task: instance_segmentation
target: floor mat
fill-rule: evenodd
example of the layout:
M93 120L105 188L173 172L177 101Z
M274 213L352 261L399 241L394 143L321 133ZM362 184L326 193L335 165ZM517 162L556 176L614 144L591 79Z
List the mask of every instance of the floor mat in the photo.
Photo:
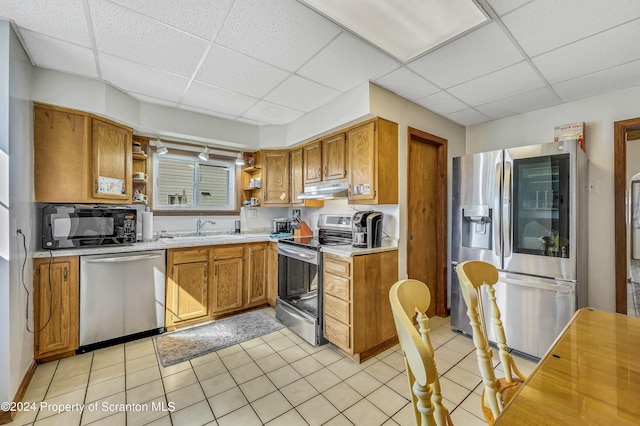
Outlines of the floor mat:
M165 367L175 364L264 335L283 329L283 325L263 311L253 311L203 325L163 334L156 337L156 345L161 364Z

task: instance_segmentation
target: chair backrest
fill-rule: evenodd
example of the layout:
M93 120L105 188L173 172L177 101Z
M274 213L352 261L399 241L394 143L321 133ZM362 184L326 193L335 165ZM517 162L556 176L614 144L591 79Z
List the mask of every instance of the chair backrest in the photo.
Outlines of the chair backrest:
M527 379L518 369L512 357L509 352L500 312L496 299L494 286L498 281L498 271L492 264L481 261L467 261L457 265L456 270L459 279L461 291L467 307L467 312L473 331L473 341L476 348L478 363L484 386L483 406L491 411L484 416L491 425L512 394L512 390L505 394L504 389L512 388ZM499 352L499 356L505 375L504 379L496 380L492 362L493 352L488 339L485 317L485 303L482 296L482 287L486 288L487 299L494 335Z
M391 307L399 341L404 354L415 417L417 426L452 426L448 410L442 404L442 396L434 356L434 351L429 336L428 319L426 312L430 304L430 293L428 287L420 281L409 279L396 282L391 288L389 295ZM414 326L413 319L417 315L419 330Z

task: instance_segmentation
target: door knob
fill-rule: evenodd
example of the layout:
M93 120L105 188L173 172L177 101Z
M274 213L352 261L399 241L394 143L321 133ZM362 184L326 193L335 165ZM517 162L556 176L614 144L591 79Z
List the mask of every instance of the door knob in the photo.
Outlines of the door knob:
M413 236L412 233L409 237L409 240L412 241L413 240Z

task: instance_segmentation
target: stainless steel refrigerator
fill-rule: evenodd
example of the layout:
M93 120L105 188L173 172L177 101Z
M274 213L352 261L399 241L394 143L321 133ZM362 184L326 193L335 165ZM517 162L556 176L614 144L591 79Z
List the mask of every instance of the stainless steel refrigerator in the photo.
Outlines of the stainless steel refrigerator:
M453 328L471 335L471 330L455 269L457 264L469 260L483 260L496 266L500 271L496 294L509 346L517 351L540 358L551 345L576 310L587 304L587 201L586 196L587 158L574 140L561 142L519 147L453 158L451 301L451 323ZM489 336L493 341L493 330L488 330ZM485 312L489 326L489 313Z

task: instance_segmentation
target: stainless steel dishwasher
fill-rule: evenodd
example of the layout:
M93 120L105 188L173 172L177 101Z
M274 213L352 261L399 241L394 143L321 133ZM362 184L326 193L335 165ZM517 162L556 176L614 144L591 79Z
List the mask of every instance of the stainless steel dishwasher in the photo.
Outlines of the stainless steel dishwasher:
M165 251L148 251L132 253L80 256L80 310L79 343L81 348L92 345L91 349L99 344L106 345L130 338L161 332L164 328L165 292Z

